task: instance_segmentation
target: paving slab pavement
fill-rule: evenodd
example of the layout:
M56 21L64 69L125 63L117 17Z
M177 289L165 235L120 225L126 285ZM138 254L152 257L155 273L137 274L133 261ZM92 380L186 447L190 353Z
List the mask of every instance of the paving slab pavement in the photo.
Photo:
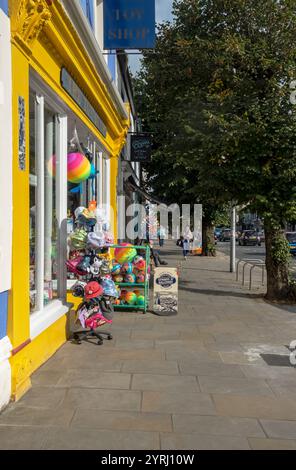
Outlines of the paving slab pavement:
M49 361L32 375L32 389L18 402L10 405L0 416L0 449L113 449L124 450L147 449L296 449L296 406L295 401L296 367L268 365L260 354L289 355L288 345L296 338L296 307L266 303L262 298L262 289L256 286L252 292L235 281L235 275L229 273L229 260L221 252L216 258L188 257L187 261L182 261L182 251L171 242L166 242L161 251L170 266L180 265L179 308L178 316L163 317L148 313L117 312L112 327L113 341L106 341L103 346L84 342L80 346L68 341Z

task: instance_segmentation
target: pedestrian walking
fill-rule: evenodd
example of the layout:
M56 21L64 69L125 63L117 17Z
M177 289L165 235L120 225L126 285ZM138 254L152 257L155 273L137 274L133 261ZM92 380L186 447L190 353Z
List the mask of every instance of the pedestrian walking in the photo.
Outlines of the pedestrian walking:
M160 224L158 231L159 246L162 247L164 244L164 239L166 235L166 233L165 228L161 225Z
M183 252L184 260L187 260L187 257L190 251L190 243L193 237L193 235L191 231L189 226L187 226L183 234Z

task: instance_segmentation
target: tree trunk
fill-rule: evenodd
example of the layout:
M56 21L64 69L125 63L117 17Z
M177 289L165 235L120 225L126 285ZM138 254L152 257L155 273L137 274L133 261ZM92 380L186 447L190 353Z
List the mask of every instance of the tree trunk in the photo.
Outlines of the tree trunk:
M214 236L214 228L213 223L207 220L208 219L203 219L202 232L202 256L216 256L216 252Z
M267 288L266 299L272 301L293 300L293 291L289 285L289 257L284 254L287 253L287 248L285 248L286 241L285 236L282 230L270 227L271 226L265 226L266 263L267 277Z

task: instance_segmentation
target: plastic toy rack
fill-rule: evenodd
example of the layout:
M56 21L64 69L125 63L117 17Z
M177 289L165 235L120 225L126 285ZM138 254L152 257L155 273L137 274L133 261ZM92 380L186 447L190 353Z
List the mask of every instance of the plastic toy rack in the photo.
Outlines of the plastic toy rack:
M142 252L146 251L145 258L146 263L145 270L145 283L135 283L115 282L116 286L123 287L142 288L144 292L144 305L134 304L135 305L124 304L118 305L114 305L114 310L143 310L143 313L146 313L149 305L149 281L148 268L150 264L150 250L149 246L142 245L140 246L134 245L130 245L137 250L141 250ZM113 245L109 248L122 248L122 245Z

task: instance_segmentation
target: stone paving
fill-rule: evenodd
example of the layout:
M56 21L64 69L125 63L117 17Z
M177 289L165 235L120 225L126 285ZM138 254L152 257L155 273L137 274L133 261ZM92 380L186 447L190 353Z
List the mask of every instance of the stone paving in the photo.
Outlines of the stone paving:
M296 311L294 307L272 305L264 302L255 291L251 293L236 283L234 275L229 273L229 261L222 253L215 259L192 257L183 262L181 250L169 242L161 251L172 266L182 262L179 295L179 314L172 317L162 317L151 314L117 312L112 329L115 339L100 346L87 343L76 345L68 342L32 376L32 388L18 403L10 405L0 416L0 449L102 449L106 450L207 449L296 449L296 369L291 366L270 366L261 358L260 353L290 356L287 346L296 338Z

